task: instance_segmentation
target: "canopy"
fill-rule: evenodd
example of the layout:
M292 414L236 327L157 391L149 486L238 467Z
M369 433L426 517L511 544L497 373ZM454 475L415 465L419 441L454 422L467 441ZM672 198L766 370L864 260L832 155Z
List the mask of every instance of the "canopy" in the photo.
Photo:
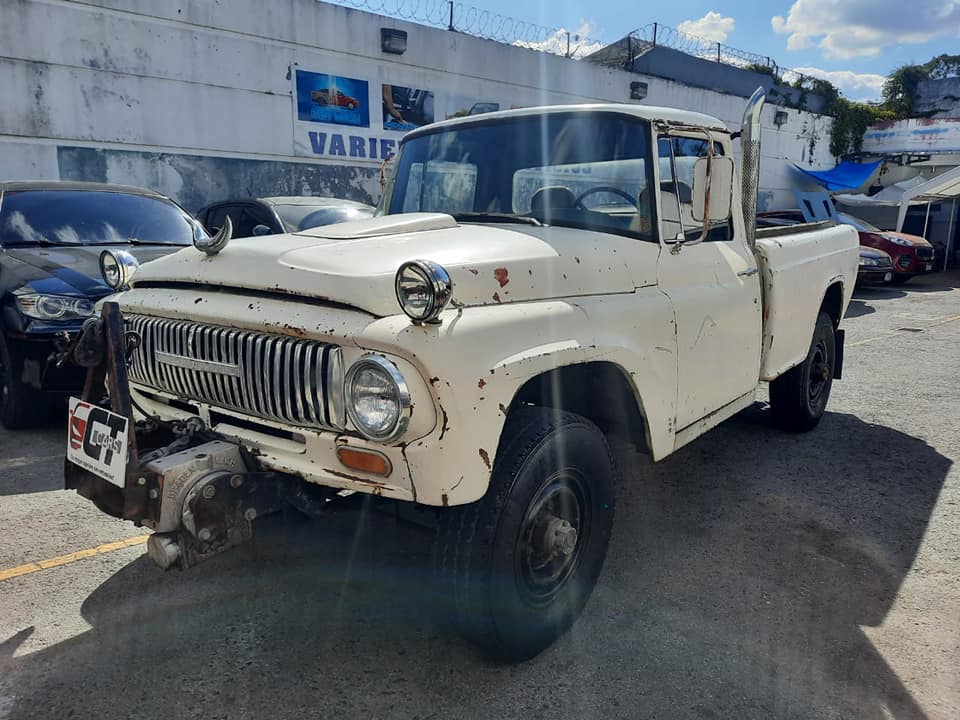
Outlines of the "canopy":
M917 176L889 186L874 195L858 194L838 194L834 196L835 201L848 206L881 206L898 207L903 199L904 193L918 185L925 182L921 177ZM918 201L912 204L922 204Z
M855 189L863 185L879 166L881 161L870 163L857 163L844 161L832 169L825 171L815 171L806 169L798 165L794 165L800 170L830 191Z
M903 193L897 223L897 231L902 231L903 226L910 203L930 203L940 200L949 199L953 200L960 196L960 165L951 170L935 177L928 181L914 186Z

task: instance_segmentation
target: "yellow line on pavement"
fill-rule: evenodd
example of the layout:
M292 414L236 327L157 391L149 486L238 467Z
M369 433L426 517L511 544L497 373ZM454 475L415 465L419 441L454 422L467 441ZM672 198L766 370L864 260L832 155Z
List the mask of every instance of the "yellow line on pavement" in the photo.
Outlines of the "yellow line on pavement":
M852 347L864 345L879 340L883 340L894 337L907 334L912 334L912 331L894 331L885 335L874 337L851 343L846 344L846 347ZM922 327L921 330L926 330L950 323L960 319L960 315L956 315Z
M146 543L150 535L142 535L115 542L109 543L44 560L25 564L0 571L0 582L16 577L67 564L86 558L95 556Z

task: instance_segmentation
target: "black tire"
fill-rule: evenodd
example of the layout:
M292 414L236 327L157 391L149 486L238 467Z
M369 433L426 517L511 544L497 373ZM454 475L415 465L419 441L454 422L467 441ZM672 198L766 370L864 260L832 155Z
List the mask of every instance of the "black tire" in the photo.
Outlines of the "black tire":
M24 360L21 354L11 348L4 334L0 332L0 422L8 429L22 429L32 427L46 419L49 406L41 392L24 384L21 380Z
M825 411L832 385L836 354L833 321L827 313L819 312L810 347L805 361L770 383L770 404L774 419L782 428L795 432L809 431L817 425Z
M914 276L903 274L895 273L889 283L889 284L894 285L902 285L907 283Z
M488 492L478 503L442 511L434 551L435 568L444 593L452 599L455 624L462 633L495 660L514 662L531 658L549 646L571 626L586 603L599 576L606 555L615 511L615 467L604 435L592 422L578 415L545 408L522 407L512 411L505 425Z

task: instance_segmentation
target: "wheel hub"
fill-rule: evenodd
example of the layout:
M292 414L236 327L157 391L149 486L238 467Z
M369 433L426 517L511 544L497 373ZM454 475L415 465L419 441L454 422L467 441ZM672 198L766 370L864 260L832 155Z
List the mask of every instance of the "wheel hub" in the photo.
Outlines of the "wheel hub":
M553 516L548 522L545 539L545 549L555 556L568 557L574 552L578 537L578 531L567 520Z

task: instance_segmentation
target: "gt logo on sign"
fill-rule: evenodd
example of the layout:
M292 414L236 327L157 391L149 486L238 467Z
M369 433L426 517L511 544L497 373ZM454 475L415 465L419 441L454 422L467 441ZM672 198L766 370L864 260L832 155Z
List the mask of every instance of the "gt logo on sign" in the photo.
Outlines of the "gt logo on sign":
M124 488L127 455L128 433L128 421L125 417L75 398L70 398L69 434L67 448L67 460L94 474Z

